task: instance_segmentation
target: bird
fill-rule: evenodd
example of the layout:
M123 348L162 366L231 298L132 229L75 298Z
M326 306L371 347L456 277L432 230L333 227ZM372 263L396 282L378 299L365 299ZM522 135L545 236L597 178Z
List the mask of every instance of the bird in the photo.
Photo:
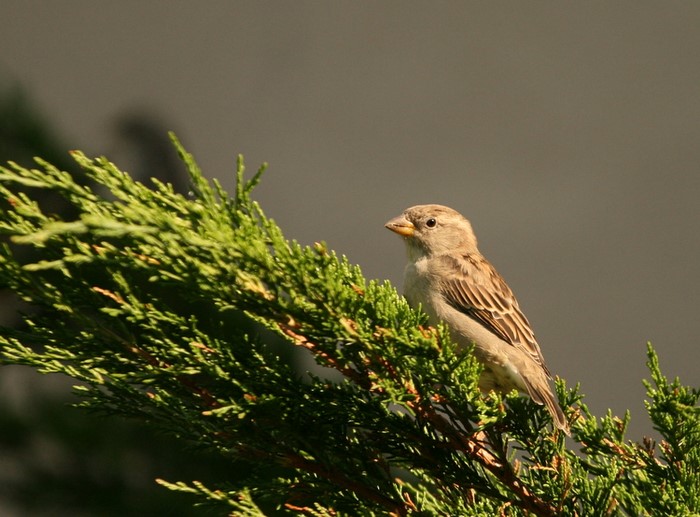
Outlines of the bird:
M512 291L494 267L479 251L476 238L470 222L456 210L442 205L429 204L412 206L386 223L385 227L403 238L408 252L408 260L404 275L404 296L412 307L422 309L428 316L431 326L443 322L448 326L452 340L459 346L473 346L473 352L484 368L479 379L479 387L483 392L494 391L507 393L514 389L527 394L535 402L546 407L558 429L570 434L567 420L550 385L551 377L529 321L523 313Z

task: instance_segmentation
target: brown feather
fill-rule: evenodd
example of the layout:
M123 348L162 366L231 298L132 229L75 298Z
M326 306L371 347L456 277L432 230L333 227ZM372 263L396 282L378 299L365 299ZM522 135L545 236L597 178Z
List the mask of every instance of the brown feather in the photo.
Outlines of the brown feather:
M543 368L548 377L551 377L529 322L520 309L518 303L509 287L489 262L480 255L470 254L458 257L447 255L439 257L445 267L449 266L455 273L446 277L441 286L443 294L451 305L465 314L475 319L506 342L527 352L537 364Z

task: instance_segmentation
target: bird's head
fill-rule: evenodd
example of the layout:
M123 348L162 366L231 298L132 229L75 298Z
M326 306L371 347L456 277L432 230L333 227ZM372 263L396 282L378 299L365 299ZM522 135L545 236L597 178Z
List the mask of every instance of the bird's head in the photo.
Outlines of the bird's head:
M407 245L410 258L422 256L438 255L458 250L473 252L477 250L477 243L470 222L456 211L446 206L432 204L428 205L419 205L408 208L400 215L387 222L385 227L403 237Z

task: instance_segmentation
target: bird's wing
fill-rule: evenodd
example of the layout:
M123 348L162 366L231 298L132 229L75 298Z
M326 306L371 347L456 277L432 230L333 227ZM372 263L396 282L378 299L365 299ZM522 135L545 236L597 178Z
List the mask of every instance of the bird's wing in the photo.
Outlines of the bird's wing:
M445 255L439 258L441 270L450 272L440 286L443 295L450 305L476 320L506 342L529 353L533 360L543 367L548 376L550 375L529 322L520 309L517 301L509 287L491 264L480 255L469 254L457 256Z

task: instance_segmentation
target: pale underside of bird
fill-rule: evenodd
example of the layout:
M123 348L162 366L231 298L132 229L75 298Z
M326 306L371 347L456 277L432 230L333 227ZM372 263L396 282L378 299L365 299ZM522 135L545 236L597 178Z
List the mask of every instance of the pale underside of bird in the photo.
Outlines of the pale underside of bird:
M515 389L528 394L534 401L547 407L557 428L569 433L569 427L550 384L551 377L529 322L520 309L517 301L509 287L495 269L478 251L476 238L469 221L453 209L440 205L419 205L407 209L400 215L386 223L387 228L403 237L407 248L409 260L404 274L404 295L413 307L421 307L427 314L432 325L442 321L449 327L452 339L459 345L473 345L474 354L484 367L479 384L483 391L493 390L505 393Z

